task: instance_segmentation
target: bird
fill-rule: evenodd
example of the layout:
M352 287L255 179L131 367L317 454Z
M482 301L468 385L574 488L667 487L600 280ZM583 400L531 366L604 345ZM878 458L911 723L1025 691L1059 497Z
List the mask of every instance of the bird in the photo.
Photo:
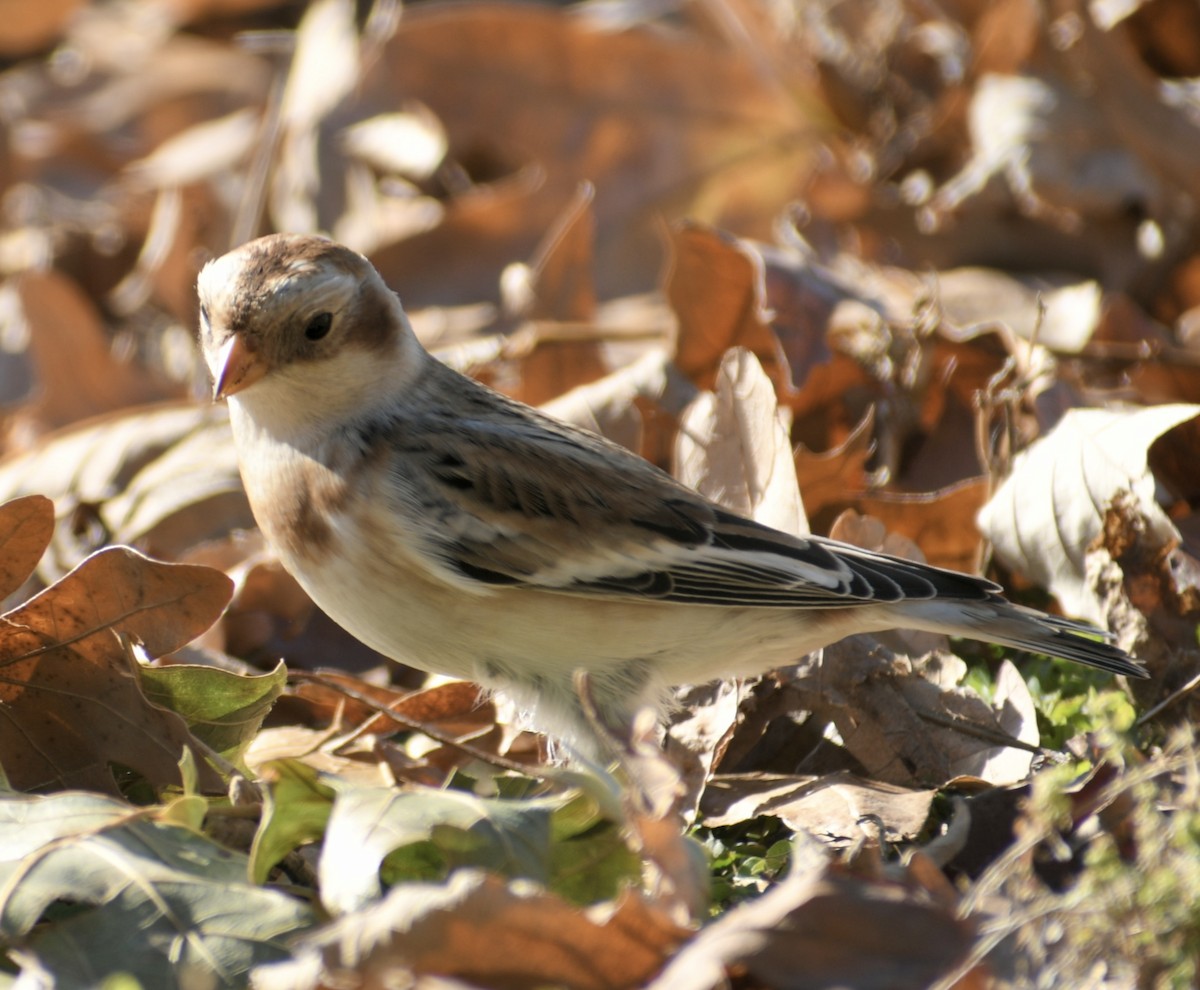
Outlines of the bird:
M280 233L255 239L205 264L198 277L200 346L213 382L213 397L227 401L241 475L255 521L287 570L332 619L376 652L416 668L468 680L509 696L535 728L584 751L594 742L596 715L606 726L623 726L643 704L661 705L670 687L763 673L853 634L906 627L1058 656L1132 678L1148 673L1097 627L1008 602L992 581L814 536L786 534L726 510L623 446L545 415L449 368L423 349L397 296L365 256L322 236ZM584 715L574 673L586 670L593 720Z

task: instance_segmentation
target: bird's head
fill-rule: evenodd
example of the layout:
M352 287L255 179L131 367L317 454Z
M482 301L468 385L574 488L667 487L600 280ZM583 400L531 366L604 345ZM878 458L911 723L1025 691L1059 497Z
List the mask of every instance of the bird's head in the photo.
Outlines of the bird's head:
M341 395L361 403L362 389L371 389L385 372L395 385L395 368L388 367L407 358L411 364L421 353L398 301L366 258L340 244L316 236L277 234L254 240L208 263L199 274L200 341L217 399L248 393L285 400L288 392L306 394L311 401Z

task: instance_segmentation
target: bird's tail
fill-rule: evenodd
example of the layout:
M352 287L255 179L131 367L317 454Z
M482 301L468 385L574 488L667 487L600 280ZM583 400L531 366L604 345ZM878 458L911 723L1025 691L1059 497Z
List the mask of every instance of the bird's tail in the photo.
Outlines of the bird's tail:
M1031 608L1013 604L997 596L983 601L974 602L935 600L924 603L906 603L903 625L983 641L1063 658L1114 673L1142 679L1150 676L1143 666L1113 643L1113 635L1090 624L1047 614Z

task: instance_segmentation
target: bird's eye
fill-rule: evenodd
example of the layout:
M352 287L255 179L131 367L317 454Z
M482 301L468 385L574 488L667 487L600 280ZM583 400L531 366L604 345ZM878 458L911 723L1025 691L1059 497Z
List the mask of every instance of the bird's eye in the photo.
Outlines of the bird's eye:
M210 321L209 313L205 304L201 304L199 311L201 322L205 326L209 325Z
M328 334L332 324L333 314L326 311L317 314L310 319L305 328L304 334L309 341L318 341Z

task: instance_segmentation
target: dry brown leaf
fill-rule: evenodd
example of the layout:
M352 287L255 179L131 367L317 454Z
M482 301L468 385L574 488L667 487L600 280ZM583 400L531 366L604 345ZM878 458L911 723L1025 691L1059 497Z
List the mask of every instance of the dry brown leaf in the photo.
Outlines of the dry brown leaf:
M60 273L49 271L41 273L27 272L17 278L16 287L25 320L29 329L30 348L40 393L31 407L22 413L22 432L41 432L111 410L180 395L183 390L158 379L151 371L114 359L108 335L94 307L74 282Z
M558 419L603 435L637 452L642 452L643 416L635 399L646 400L663 409L679 412L695 398L696 391L690 383L674 372L667 353L662 350L653 350L640 359L626 365L602 379L576 388L542 405L541 410Z
M0 601L14 594L28 580L49 545L54 530L54 506L51 500L41 495L30 495L4 502L0 507Z
M725 352L734 347L744 348L758 359L781 396L786 392L790 376L780 346L771 329L766 305L763 261L751 247L719 231L692 222L677 224L672 233L672 259L664 290L679 322L674 364L701 389L712 389Z
M844 510L859 503L861 494L868 489L866 464L873 450L874 407L872 407L848 437L836 447L823 453L813 453L803 443L797 446L794 453L797 478L806 511L814 532L827 533L835 517Z
M595 318L596 296L592 280L592 258L595 224L592 208L594 189L585 182L557 223L549 230L532 263L531 297L526 313L529 319L585 324ZM521 387L513 393L516 398L533 405L539 405L572 389L603 377L609 370L604 360L600 342L595 339L542 341L520 363Z
M792 867L786 879L760 898L738 906L699 933L646 990L708 990L727 986L730 972L750 974L756 985L791 990L821 990L832 987L853 987L865 990L924 990L951 973L966 956L974 941L973 926L956 918L954 910L931 898L920 877L906 872L898 882L865 879L826 866L824 856L813 840L798 840L792 849Z
M1038 41L1040 14L1037 4L1031 0L998 0L981 8L978 21L974 25L973 38L976 63L974 68L981 75L987 73L1015 74L1032 54Z
M677 216L690 200L720 184L724 170L761 160L794 162L805 151L787 143L806 127L795 102L744 55L685 31L662 31L636 26L617 31L587 11L567 12L548 7L491 3L417 7L408 11L365 84L367 91L389 100L400 92L429 106L445 126L452 148L481 161L485 180L532 165L544 171L554 215L559 214L581 180L596 184L597 255L601 296L648 288L662 256L653 223L658 209ZM460 240L438 259L446 285L457 286L482 259L472 256L479 244ZM778 208L777 187L760 185L739 203L743 218L758 217L764 233ZM534 240L507 245L502 263L491 271L491 284L505 263L528 255ZM529 234L538 239L552 218L541 212ZM397 271L401 292L410 296L415 283Z
M1088 553L1086 578L1098 601L1107 627L1115 634L1120 645L1146 665L1154 679L1131 686L1137 699L1149 706L1193 679L1200 661L1195 644L1195 631L1200 613L1200 563L1193 550L1172 540L1164 542L1133 493L1121 491L1106 505L1102 532ZM1180 718L1190 726L1196 702L1191 688L1185 686L1167 718Z
M532 300L527 314L533 319L584 322L594 318L597 304L595 288L592 282L593 248L595 233L595 219L593 211L594 189L590 183L582 183L569 207L554 227L549 230L532 263Z
M543 171L531 166L487 184L479 184L448 201L441 221L426 231L368 250L368 257L409 308L499 301L499 274L515 260L530 256L551 224L566 210L576 190L548 186Z
M369 727L377 731L386 728L386 716L377 715L373 708L353 696L359 695L374 704L392 711L410 723L444 723L443 730L452 733L457 726L465 734L476 731L481 723L494 719L494 707L482 699L480 686L466 681L452 681L419 690L376 684L347 672L336 670L323 670L306 676L288 695L290 705L295 711L302 703L305 722L327 725L336 716L338 723L348 729L363 730ZM391 731L397 731L400 723L391 723Z
M802 416L826 405L837 407L845 404L847 390L866 383L865 375L833 349L828 331L833 314L839 305L848 300L857 298L856 279L844 280L833 271L817 264L809 254L764 248L766 305L771 313L771 323L791 372L791 389L780 397ZM840 442L844 437L835 437L831 443ZM823 434L819 441L831 439Z
M774 388L753 354L739 347L724 354L715 383L716 392L702 394L684 411L677 440L675 474L683 483L729 509L788 533L803 534L809 530L796 480L796 472L790 442L776 401Z
M936 566L969 573L978 572L982 539L975 522L976 515L987 499L989 485L985 479L972 479L940 491L925 493L897 493L878 491L864 496L858 500L860 510L881 520L889 531L905 536L919 546L927 562Z
M383 900L321 929L315 937L301 938L293 946L299 953L319 956L319 973L293 966L261 969L254 983L263 990L303 990L327 985L331 977L354 974L354 987L377 988L411 983L413 975L432 974L461 979L475 987L509 990L516 987L563 986L578 990L624 990L644 984L691 932L676 925L632 892L625 894L614 904L584 912L550 894L470 870L459 870L444 884L397 884Z
M0 751L10 783L19 790L48 790L77 787L115 793L109 762L133 768L156 786L180 783L179 762L183 749L194 745L182 718L150 704L140 690L135 667L119 636L141 644L153 658L179 649L210 626L220 614L232 591L226 575L208 568L158 563L126 548L112 548L95 554L62 580L3 617L4 678L0 690L5 716L0 722ZM206 788L220 788L220 780L197 752L201 783Z

